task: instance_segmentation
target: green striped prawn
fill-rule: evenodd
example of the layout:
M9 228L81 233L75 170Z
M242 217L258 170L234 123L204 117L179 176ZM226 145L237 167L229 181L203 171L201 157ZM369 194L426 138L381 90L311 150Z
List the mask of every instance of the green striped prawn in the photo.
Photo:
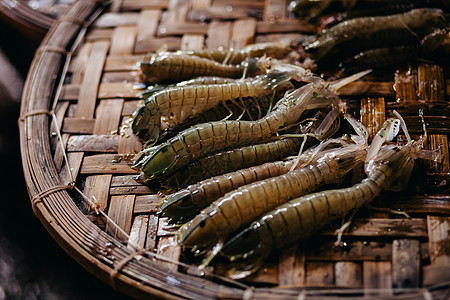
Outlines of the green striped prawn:
M211 249L210 253L205 260L203 265L207 264L220 250L227 235L240 228L247 225L263 213L294 198L310 193L322 185L327 184L341 180L343 176L357 166L363 164L366 154L367 132L363 126L355 122L364 137L360 139L363 143L345 143L340 147L325 151L314 152L313 160L298 168L295 167L288 172L279 176L255 182L242 186L235 190L224 195L202 211L190 221L182 226L178 232L178 241L186 248L190 248L195 252L199 253L205 250ZM331 142L324 141L326 146Z
M147 136L148 131L139 131L139 135L145 142L159 144L166 141L171 137L184 130L196 124L227 119L248 119L253 120L261 118L264 113L265 115L272 104L275 95L272 94L256 98L248 98L243 101L235 102L217 106L204 112L186 119L177 124L170 125L166 121L166 117L161 117L161 131L156 142ZM206 85L234 83L242 80L238 79L223 78L221 77L196 77L191 80L185 81L166 87L177 87L199 85ZM150 88L143 93L143 100L145 101L156 92L165 89L158 86Z
M242 63L247 58L271 57L277 59L281 59L287 56L293 50L288 43L276 42L266 42L262 43L257 43L246 46L240 49L218 49L210 50L212 49L194 50L178 51L174 54L196 56L210 59L223 64L234 64L234 65Z
M164 187L182 188L186 187L186 183L190 184L198 182L215 176L271 161L275 161L291 155L294 155L298 153L302 138L301 137L279 136L270 141L264 143L253 145L249 145L237 148L211 154L189 163L186 167L179 170L160 181Z
M149 178L164 176L207 154L229 148L239 147L243 145L265 141L276 135L279 131L300 121L300 117L306 110L331 108L330 112L314 133L319 136L331 126L337 115L339 97L334 91L345 84L361 77L370 71L365 71L354 75L339 83L331 84L317 77L307 77L311 82L287 94L279 100L272 111L262 118L255 121L229 120L198 124L183 131L158 147L142 160L141 171Z
M385 16L355 18L340 23L326 30L318 36L307 39L303 42L303 46L306 51L311 54L316 61L318 61L327 55L339 45L352 40L360 42L358 48L365 46L378 47L391 46L395 43L416 41L425 35L433 31L437 28L442 28L446 26L446 20L441 9L420 8L404 13Z
M290 201L261 216L246 228L226 242L222 249L222 255L228 258L234 266L227 271L227 275L235 279L244 278L258 269L268 256L272 249L281 248L296 241L305 239L312 235L316 230L337 219L342 218L349 213L369 203L384 190L392 190L397 191L403 189L408 181L414 166L414 160L420 156L430 158L430 152L422 149L423 141L412 141L407 132L405 124L401 116L395 113L396 119L391 125L400 124L408 140L405 146L388 145L380 146L386 138L386 130L382 129L370 146L365 166L367 177L360 183L348 188L329 190L304 196Z
M223 64L213 60L192 55L177 54L168 52L159 53L146 55L143 60L139 63L141 71L141 79L145 82L149 83L172 82L178 82L191 79L200 76L216 76L234 78L240 78L248 76L253 76L266 72L266 67L263 60L249 57L238 64Z
M169 87L153 94L147 99L142 107L134 113L132 127L133 132L137 135L144 135L148 136L150 141L156 141L159 135L161 128L161 118L165 116L165 122L172 126L181 122L188 118L202 113L223 103L226 107L226 101L240 99L248 97L262 97L274 93L276 88L282 86L290 86L289 80L297 73L299 69L306 74L306 70L297 67L294 72L280 72L276 70L265 75L261 75L254 78L243 79L221 84L207 84L205 85L193 84Z

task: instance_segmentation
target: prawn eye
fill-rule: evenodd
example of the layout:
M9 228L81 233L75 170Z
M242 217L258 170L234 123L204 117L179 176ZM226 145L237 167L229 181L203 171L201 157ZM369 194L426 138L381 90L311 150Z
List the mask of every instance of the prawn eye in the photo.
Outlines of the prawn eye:
M204 228L206 224L206 220L204 218L199 224L199 226L203 228L203 226Z
M242 237L244 239L248 239L251 233L251 231L247 230L243 232Z

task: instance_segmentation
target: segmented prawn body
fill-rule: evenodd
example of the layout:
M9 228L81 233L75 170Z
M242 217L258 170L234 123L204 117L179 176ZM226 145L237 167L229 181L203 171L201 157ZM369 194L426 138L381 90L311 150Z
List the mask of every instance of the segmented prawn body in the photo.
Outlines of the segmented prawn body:
M366 50L361 52L346 60L340 63L339 66L343 72L351 73L369 67L367 66L376 67L381 67L428 55L443 45L448 38L448 35L445 29L436 29L436 30L428 34L418 43L410 45L393 46Z
M338 218L342 218L350 212L358 209L364 205L369 203L384 190L401 190L408 181L414 165L414 161L421 151L422 143L409 141L405 146L388 145L384 146L379 145L369 151L368 155L371 159L366 160L366 168L367 177L360 183L348 188L324 191L307 195L290 201L264 214L230 240L223 246L222 254L234 262L234 267L227 272L229 276L236 279L245 277L257 270L268 256L272 249L281 248L300 239L305 239L318 229Z
M303 44L305 50L311 53L313 57L316 61L320 60L338 45L356 39L360 42L360 45L373 45L373 47L379 47L390 46L394 43L414 41L433 31L437 28L444 28L446 23L442 10L438 9L422 8L420 9L414 9L405 13L386 16L354 18L340 23L326 30L317 37L305 40Z
M285 57L292 50L288 43L274 42L267 42L263 43L257 43L246 46L241 49L218 49L212 50L208 49L179 51L175 52L176 54L197 56L199 57L211 59L219 63L234 64L239 64L247 58L258 58L264 56L280 59Z
M448 8L449 6L448 1L436 0L429 0L425 1L417 0L399 0L395 1L387 0L363 0L365 1L351 0L292 0L289 5L289 9L296 15L302 18L314 18L319 17L324 14L339 12L339 18L346 18L359 17L369 15L383 15L408 11L415 8L426 7ZM328 9L332 3L334 4L332 10Z
M160 144L165 142L172 137L184 130L194 125L198 124L227 119L236 119L242 115L242 107L236 103L231 103L224 106L218 106L204 112L200 114L190 117L179 123L171 126L165 123L163 124L168 128L164 128L161 124L161 130L162 130L159 134L155 144ZM149 138L142 134L144 140L148 141L152 143L154 141L149 141Z
M150 83L156 83L168 81L171 82L178 82L191 79L200 76L216 76L234 78L240 78L244 75L253 76L265 72L265 65L254 58L248 58L236 65L232 64L223 64L210 59L191 55L179 55L169 52L161 52L163 53L147 55L140 63L140 68L142 72L142 81Z
M198 85L221 84L224 84L234 82L239 79L221 77L215 76L201 76L195 78L177 83L176 86Z
M209 153L267 140L274 136L277 132L298 121L305 110L332 107L337 107L338 97L334 91L329 88L329 84L322 80L317 80L289 93L282 99L278 101L272 112L260 119L255 121L229 120L206 123L193 126L183 131L165 143L160 145L142 164L142 172L148 177L160 177L181 168L196 159ZM318 130L320 134L324 129L319 126Z
M228 234L248 224L265 212L292 199L311 192L324 184L339 181L345 174L364 161L366 150L357 145L353 144L330 152L326 152L318 158L316 162L294 170L282 175L243 186L218 199L202 211L190 221L182 226L178 232L178 240L183 246L194 250L211 248L217 242L213 249L219 249Z
M147 135L152 140L156 140L159 135L161 127L161 117L166 116L165 121L170 124L177 124L190 117L200 114L229 100L241 99L248 97L253 97L257 98L274 92L274 89L284 84L288 84L291 77L290 73L286 72L279 72L275 71L267 74L248 79L244 79L222 84L208 84L204 85L192 84L187 85L170 87L155 93L148 98L143 105L134 115L134 119L132 125L133 132L138 135L143 134Z
M302 138L296 137L286 137L280 136L269 142L241 147L208 155L192 162L187 166L177 171L161 181L164 187L182 188L191 183L195 183L215 176L268 162L279 160L290 155L294 155L298 153Z

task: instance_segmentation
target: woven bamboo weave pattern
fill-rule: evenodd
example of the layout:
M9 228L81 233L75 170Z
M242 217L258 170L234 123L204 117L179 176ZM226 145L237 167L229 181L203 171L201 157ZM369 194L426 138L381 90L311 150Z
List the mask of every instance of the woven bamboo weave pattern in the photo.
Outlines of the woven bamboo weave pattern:
M383 297L432 295L439 300L448 296L450 276L450 246L448 234L450 223L450 205L448 136L450 128L448 104L450 89L447 69L431 62L419 62L382 73L376 73L350 84L339 91L342 102L341 110L359 117L373 137L394 108L402 114L412 135L416 138L423 133L423 124L417 110L422 107L429 137L426 147L443 153L442 162L420 160L406 192L387 193L357 214L339 247L333 245L341 221L327 227L304 244L299 243L278 252L255 274L239 284L226 282L211 275L227 266L219 262L207 268L203 277L195 267L184 266L183 252L167 219L156 214L162 197L155 188L136 181L137 171L130 167L132 157L143 148L142 141L132 133L129 118L141 104L141 91L137 88L139 68L138 63L146 53L166 49L239 48L255 42L287 40L299 40L318 31L317 27L307 21L295 18L288 10L287 0L121 0L106 5L95 1L76 1L48 34L36 56L25 87L20 121L22 154L25 174L31 198L40 200L34 202L35 213L58 243L84 267L119 290L137 297L152 295L170 298L238 298L333 299L343 295L363 297ZM89 205L76 189L95 201L95 206ZM398 211L409 214L410 218L400 215Z

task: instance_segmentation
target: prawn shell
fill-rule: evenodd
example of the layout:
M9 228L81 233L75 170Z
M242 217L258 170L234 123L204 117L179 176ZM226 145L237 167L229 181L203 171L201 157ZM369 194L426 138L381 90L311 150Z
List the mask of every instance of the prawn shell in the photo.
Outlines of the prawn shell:
M224 65L208 59L189 55L175 55L167 53L162 55L152 55L146 56L140 64L143 80L150 83L155 83L167 81L173 81L178 82L194 78L200 76L217 76L234 78L238 78L242 76L243 72L242 68L238 65Z

